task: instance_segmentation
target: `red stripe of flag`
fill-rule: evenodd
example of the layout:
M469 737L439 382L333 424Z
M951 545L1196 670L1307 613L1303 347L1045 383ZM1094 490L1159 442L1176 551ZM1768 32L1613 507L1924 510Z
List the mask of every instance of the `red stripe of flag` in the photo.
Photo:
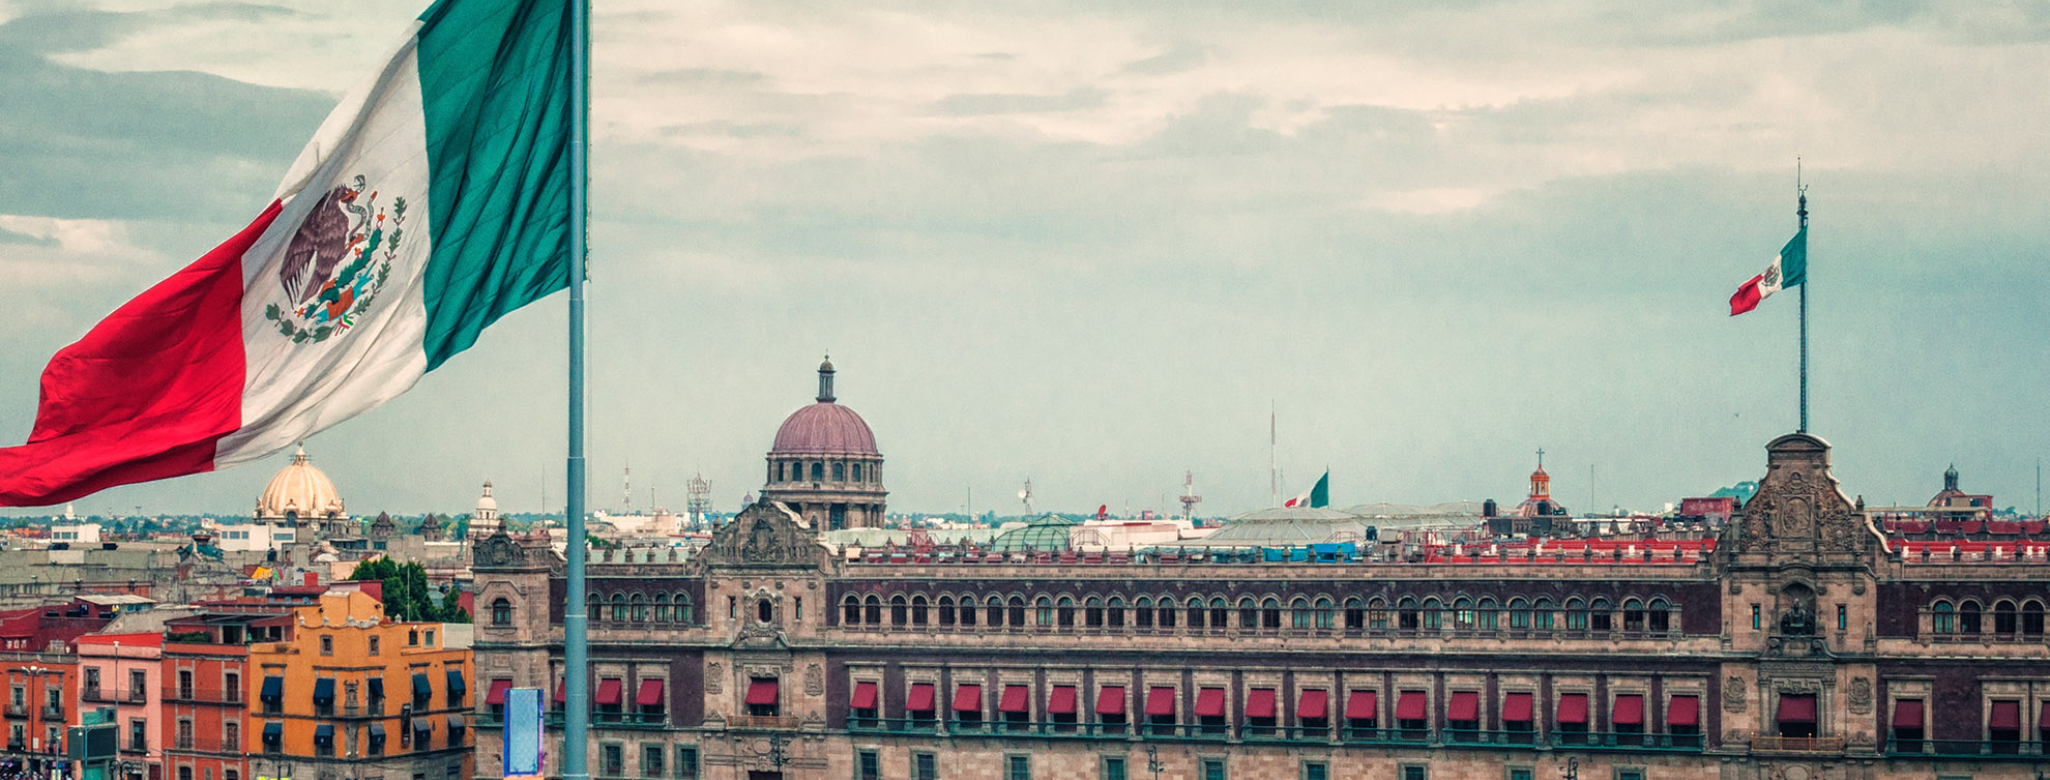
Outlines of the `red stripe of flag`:
M1758 306L1763 297L1759 288L1764 274L1760 274L1743 283L1737 291L1730 297L1730 317L1751 311Z
M276 218L281 206L274 201L252 224L192 264L123 305L79 340L56 354L43 372L37 421L26 445L0 449L0 507L58 504L110 487L212 470L217 440L239 428L245 369L240 309L243 286L242 256Z

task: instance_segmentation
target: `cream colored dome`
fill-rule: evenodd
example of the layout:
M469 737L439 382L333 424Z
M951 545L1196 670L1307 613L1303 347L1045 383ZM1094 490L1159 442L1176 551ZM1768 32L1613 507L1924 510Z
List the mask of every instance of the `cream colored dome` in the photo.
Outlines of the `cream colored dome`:
M310 464L310 460L301 445L290 464L276 474L267 485L258 502L256 515L260 519L281 519L291 513L302 519L344 515L344 504L330 479L319 469Z

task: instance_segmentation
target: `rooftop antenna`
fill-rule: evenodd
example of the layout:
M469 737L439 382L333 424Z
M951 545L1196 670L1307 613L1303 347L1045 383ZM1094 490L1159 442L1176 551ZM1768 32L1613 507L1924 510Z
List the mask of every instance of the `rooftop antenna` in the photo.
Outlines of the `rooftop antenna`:
M1018 496L1024 504L1025 514L1028 518L1033 514L1032 503L1032 483L1029 477L1025 481L1023 489L1019 491Z
M703 479L700 472L687 482L687 506L686 510L692 517L694 522L706 522L708 514L711 510L711 489L709 481Z
M623 471L623 501L622 514L631 515L631 509L630 460Z
M1202 498L1194 493L1193 486L1193 475L1192 471L1185 472L1184 494L1178 498L1184 507L1184 518L1193 524L1194 520L1193 508L1196 504L1201 502Z
M1276 467L1276 414L1274 401L1270 398L1270 506L1278 505L1278 473Z

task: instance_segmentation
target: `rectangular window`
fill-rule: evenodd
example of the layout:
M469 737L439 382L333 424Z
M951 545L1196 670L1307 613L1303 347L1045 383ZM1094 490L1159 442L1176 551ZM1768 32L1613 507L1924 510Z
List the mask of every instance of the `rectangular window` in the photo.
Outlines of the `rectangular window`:
M622 777L624 773L623 758L623 746L616 743L601 745L601 772L604 777Z
M1202 774L1200 780L1227 780L1225 759L1220 758L1202 758L1201 763Z
M1506 780L1534 780L1534 768L1528 767L1508 767L1506 773Z
M1641 768L1617 768L1615 771L1615 780L1645 780L1645 771Z
M1761 605L1755 603L1751 605L1751 626L1753 630L1757 630L1761 629L1762 623L1762 618Z
M324 656L332 656L334 653L334 639L332 635L324 635L320 637L320 653Z
M1428 780L1428 771L1426 765L1407 764L1401 766L1399 770L1400 776L1400 780Z
M1840 603L1837 607L1837 630L1842 631L1847 630L1847 606Z
M699 780L699 759L698 747L691 745L677 747L676 777L680 780Z
M1327 763L1320 761L1304 761L1301 766L1301 780L1329 780L1329 768Z
M1126 780L1127 773L1126 758L1118 756L1104 756L1102 760L1101 775L1102 780Z
M1008 755L1006 759L1006 767L1005 780L1031 780L1030 764L1029 757L1025 755Z
M880 761L878 752L874 750L860 750L857 755L857 771L856 780L881 780Z
M148 748L148 735L147 721L143 719L131 719L129 723L130 727L130 735L129 750L137 752L146 752Z
M912 780L938 780L936 754L929 752L914 752L912 756Z
M146 701L147 679L147 673L143 670L131 670L129 682L129 700L136 702Z
M654 780L665 777L664 767L666 750L665 746L661 744L644 744L641 762L641 776L650 780Z

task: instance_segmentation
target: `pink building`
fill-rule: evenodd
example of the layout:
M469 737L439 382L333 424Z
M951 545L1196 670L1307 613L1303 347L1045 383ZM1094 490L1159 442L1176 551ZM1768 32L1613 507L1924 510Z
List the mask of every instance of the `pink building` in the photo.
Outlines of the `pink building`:
M158 744L159 722L162 716L161 677L163 634L147 633L86 635L77 639L80 679L78 712L113 707L119 730L118 780L163 780L163 746Z

